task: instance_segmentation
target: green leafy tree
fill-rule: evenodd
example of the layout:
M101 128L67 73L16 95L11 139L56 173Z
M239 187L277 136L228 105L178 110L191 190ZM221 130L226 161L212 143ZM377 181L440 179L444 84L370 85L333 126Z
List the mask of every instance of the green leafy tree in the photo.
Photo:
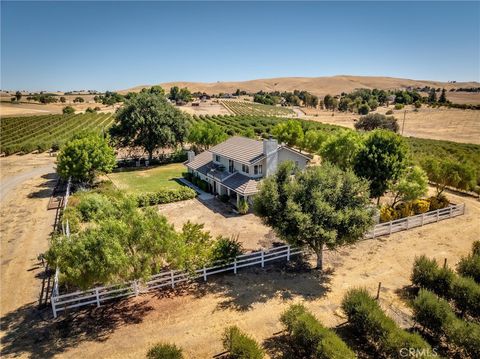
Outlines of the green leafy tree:
M411 201L419 198L426 194L428 190L428 178L426 173L421 167L417 166L413 166L407 168L402 174L398 180L392 184L390 189L394 196L392 207L400 200L405 201Z
M74 108L70 106L67 106L62 109L62 112L64 115L71 114L75 113L75 109Z
M115 167L116 163L115 153L113 148L109 146L108 140L96 134L83 134L76 136L62 147L57 158L57 171L60 176L65 179L71 177L73 180L86 183L92 183L97 173L108 173Z
M330 110L334 110L335 108L335 101L334 97L328 94L324 97L324 98L323 102L325 107L325 109Z
M429 93L428 100L428 102L432 104L435 103L436 103L437 99L436 93L435 89L432 88Z
M303 142L304 138L304 134L301 123L299 121L291 120L287 120L289 121L278 123L272 130L272 134L277 138L279 142L285 143L289 146L293 147L294 146L301 146Z
M66 103L66 98L62 96L61 98L60 96L60 102L62 103Z
M327 138L321 147L319 152L323 160L334 164L344 170L352 168L354 161L363 144L362 136L358 133L348 130L344 130L335 135L333 135Z
M443 104L447 103L446 92L445 88L443 88L440 96L438 102L442 104Z
M20 91L16 91L15 96L17 102L21 102L20 101L22 97L22 93Z
M361 104L358 108L358 113L361 115L367 115L369 113L370 109L371 108L367 105L369 104Z
M469 163L463 163L447 159L440 159L429 157L422 162L422 167L426 172L429 180L435 183L437 193L437 197L441 195L447 186L449 186L465 190L474 190L476 183L476 176L474 167Z
M357 178L352 171L343 171L337 167L328 163L317 166L308 167L302 171L295 170L293 162L285 162L279 166L277 173L267 178L262 182L259 193L255 197L254 205L255 211L262 219L265 224L273 228L278 236L292 245L299 246L307 246L317 255L317 268L322 269L324 245L331 249L343 244L352 243L360 239L372 224L373 209L369 207L368 184L365 180Z
M408 150L402 138L390 131L384 130L375 130L366 139L364 145L358 153L354 161L354 170L357 175L370 181L370 193L372 197L379 199L386 191L392 181L397 181L405 169L407 165Z
M229 137L225 132L222 127L213 123L207 122L196 122L190 129L188 137L188 141L194 144L198 147L199 151L204 151L217 144L225 140Z
M375 129L385 129L390 130L394 132L398 132L399 126L397 120L392 116L386 116L381 114L375 113L377 114L369 114L360 118L355 124L354 127L358 130L371 131Z
M113 139L118 145L123 147L132 146L138 146L143 148L148 154L150 160L152 159L154 151L160 148L173 148L184 142L187 132L187 120L188 116L167 102L166 98L149 93L141 93L131 99L126 101L124 106L116 114L116 122L110 130Z
M76 97L73 102L76 103L83 103L85 101L83 97Z
M302 148L311 153L317 153L320 149L323 143L327 140L328 136L325 132L316 130L309 130L305 133L304 138L304 140L302 146Z

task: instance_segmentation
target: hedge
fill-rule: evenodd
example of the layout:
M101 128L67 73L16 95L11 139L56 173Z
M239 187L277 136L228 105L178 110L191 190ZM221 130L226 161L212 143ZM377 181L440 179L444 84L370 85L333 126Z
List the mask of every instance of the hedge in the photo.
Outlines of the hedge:
M225 350L229 351L230 355L230 358L241 359L260 359L264 358L264 353L259 344L252 338L246 334L241 331L237 326L233 326L226 329L224 333L223 340L223 346Z
M435 210L444 208L449 206L450 204L448 200L443 194L438 197L434 196L426 199L419 199L407 202L402 202L398 204L394 207L390 206L383 206L380 211L380 222L388 222L394 220L403 218L424 213Z
M342 302L342 309L346 313L349 322L358 333L374 345L379 354L384 355L390 358L397 358L414 357L419 352L426 353L421 357L428 358L436 357L429 344L423 340L421 336L415 333L410 333L398 327L394 321L387 316L385 314L375 299L364 289L351 289L345 296ZM404 352L405 348L409 348L408 354Z
M456 317L448 302L438 297L433 293L425 289L421 289L417 297L413 302L413 314L414 320L433 333L437 335L443 335L446 340L463 349L473 358L480 358L480 325L470 322L464 321Z
M452 300L457 308L463 313L468 313L475 317L480 317L480 285L475 282L472 278L458 276L450 268L439 268L435 260L431 260L423 255L416 258L414 264L411 277L412 283L418 286L429 290L449 300Z
M472 246L472 253L465 257L462 257L457 266L457 272L461 275L466 277L470 277L476 282L480 284L480 241L475 241Z
M146 356L149 359L183 359L184 357L180 348L173 344L164 344L160 343L152 347L148 352Z
M280 319L289 335L293 341L294 345L301 357L325 359L341 359L356 358L355 353L343 342L341 338L337 336L335 332L325 327L302 305L291 305L288 310L283 313Z
M174 202L185 200L192 199L196 197L196 192L192 189L188 187L182 187L177 189L165 189L160 191L143 193L138 195L137 198L138 205L141 207Z

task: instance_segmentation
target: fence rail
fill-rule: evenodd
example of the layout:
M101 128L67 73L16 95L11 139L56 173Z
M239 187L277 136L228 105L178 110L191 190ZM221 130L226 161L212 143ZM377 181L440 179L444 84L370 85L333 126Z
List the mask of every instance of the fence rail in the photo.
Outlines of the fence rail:
M465 214L465 204L459 204L457 205L452 205L445 208L433 211L388 222L378 224L370 231L365 234L365 239L373 238L384 235L389 235L393 233L418 227L431 223L437 222L446 219Z
M54 289L51 298L51 303L54 317L56 318L59 312L94 304L98 307L104 302L116 298L134 296L161 288L168 287L174 288L177 284L194 279L202 279L206 281L209 276L225 272L237 273L238 269L258 265L262 267L268 262L285 258L288 262L291 256L302 253L303 249L287 245L237 256L232 262L225 263L217 261L210 266L198 269L191 273L176 270L164 271L150 277L148 281L142 283L136 280L121 284L97 287L87 290L64 294L59 294L58 283L58 269L55 275ZM390 234L461 215L465 213L465 204L451 206L438 210L389 222L378 224L369 232L365 235L365 239L375 238L379 236Z

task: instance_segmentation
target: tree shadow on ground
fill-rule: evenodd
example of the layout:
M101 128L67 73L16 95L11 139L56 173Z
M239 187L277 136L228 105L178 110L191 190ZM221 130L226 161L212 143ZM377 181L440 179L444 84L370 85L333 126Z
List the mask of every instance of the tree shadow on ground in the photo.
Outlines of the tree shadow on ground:
M38 309L36 302L28 304L6 314L0 320L3 333L1 355L21 356L25 355L32 358L49 358L61 353L75 346L84 341L106 341L110 334L123 325L136 324L141 322L147 313L153 309L148 303L148 299L139 298L135 300L122 300L103 305L99 308L88 307L83 310L74 310L66 314L62 314L56 319L52 319L51 308Z
M219 200L221 199L215 198L214 198L206 200L202 199L199 197L196 199L212 212L217 213L221 215L226 218L229 218L241 216L241 215L233 211L233 206L228 203L224 203Z
M231 309L239 311L246 311L250 309L257 303L265 303L272 299L277 298L283 300L289 300L297 296L301 297L306 300L314 300L326 295L329 290L329 285L331 278L331 274L312 269L309 265L300 255L286 263L272 263L264 268L258 267L243 268L238 270L237 275L224 273L217 276L211 276L206 283L198 281L196 285L184 286L176 289L174 294L159 292L154 295L161 298L173 295L191 294L198 298L211 294L219 295L221 299L217 306L217 310Z
M52 196L53 190L54 189L57 182L58 176L54 173L50 173L48 174L42 175L41 178L47 180L45 181L35 187L39 189L37 190L28 194L28 198L47 198L51 196Z

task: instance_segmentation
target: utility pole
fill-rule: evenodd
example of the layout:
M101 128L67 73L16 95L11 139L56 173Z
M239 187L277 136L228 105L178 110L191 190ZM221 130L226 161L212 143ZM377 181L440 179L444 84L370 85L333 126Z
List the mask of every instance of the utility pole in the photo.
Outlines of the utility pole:
M404 127L405 123L406 115L407 110L404 111L404 116L402 126L402 135L403 137Z

